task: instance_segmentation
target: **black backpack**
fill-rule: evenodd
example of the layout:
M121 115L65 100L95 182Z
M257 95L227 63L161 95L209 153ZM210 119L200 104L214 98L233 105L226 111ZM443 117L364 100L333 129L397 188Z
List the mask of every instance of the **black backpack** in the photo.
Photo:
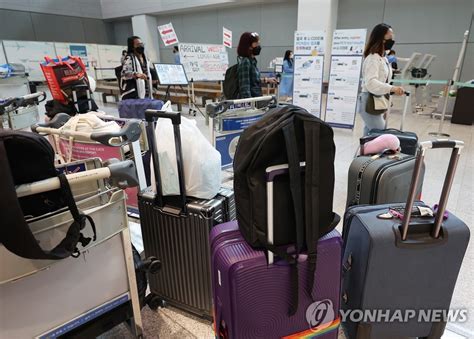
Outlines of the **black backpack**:
M334 171L335 148L332 127L300 107L288 105L270 109L258 122L245 129L239 140L234 159L234 185L238 224L244 238L253 248L263 248L271 251L291 264L294 285L293 292L293 300L290 311L291 316L297 311L298 297L296 258L282 250L277 246L295 244L296 255L307 250L310 271L308 289L310 296L314 282L314 274L316 267L316 246L318 239L335 228L340 219L333 211ZM282 164L289 164L289 176L280 176L278 181L274 182L273 192L274 220L274 244L268 244L267 239L267 191L266 168ZM306 163L303 171L299 163L304 161Z
M226 69L225 78L223 84L223 91L225 99L237 99L240 97L239 80L239 75L238 73L239 69L239 65L238 63Z
M54 166L54 151L46 138L35 133L16 131L0 131L0 230L0 242L11 252L21 257L31 259L61 259L71 256L77 257L80 253L77 247L79 242L84 247L96 238L96 232L94 222L90 217L80 213L77 208L65 174L58 174ZM41 248L30 229L24 217L38 217L48 213L64 209L65 207L69 208L74 220L68 230L65 238L53 249L48 251ZM62 188L54 190L18 198L15 189L15 185L26 184L58 176ZM87 219L93 230L93 239L84 237L81 231L85 227Z

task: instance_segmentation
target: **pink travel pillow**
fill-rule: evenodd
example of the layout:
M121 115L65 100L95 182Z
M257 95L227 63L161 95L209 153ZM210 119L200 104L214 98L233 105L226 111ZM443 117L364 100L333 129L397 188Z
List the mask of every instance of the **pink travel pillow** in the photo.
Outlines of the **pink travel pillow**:
M361 151L361 155L377 154L386 150L398 151L400 148L400 141L397 136L390 134L383 134L368 142L363 145Z

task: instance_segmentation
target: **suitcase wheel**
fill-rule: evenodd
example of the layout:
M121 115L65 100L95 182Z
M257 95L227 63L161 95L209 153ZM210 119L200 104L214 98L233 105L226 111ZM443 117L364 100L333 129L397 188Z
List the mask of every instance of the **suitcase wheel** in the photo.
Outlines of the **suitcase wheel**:
M165 308L167 305L166 301L163 299L155 295L151 294L146 298L148 299L146 302L149 307L153 310L157 310L159 308L157 307Z
M142 271L152 274L156 274L161 268L161 261L156 258L157 257L151 256L144 260L140 263L140 264L138 268L141 272Z

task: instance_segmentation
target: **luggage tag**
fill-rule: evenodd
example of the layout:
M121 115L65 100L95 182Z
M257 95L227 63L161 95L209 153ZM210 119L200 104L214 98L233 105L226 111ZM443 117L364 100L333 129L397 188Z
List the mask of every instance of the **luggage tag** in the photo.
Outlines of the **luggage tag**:
M413 217L433 217L434 215L433 211L430 207L426 206L413 206L412 212L411 215ZM397 218L401 220L403 219L404 215L405 208L403 207L389 207L389 212L392 216Z

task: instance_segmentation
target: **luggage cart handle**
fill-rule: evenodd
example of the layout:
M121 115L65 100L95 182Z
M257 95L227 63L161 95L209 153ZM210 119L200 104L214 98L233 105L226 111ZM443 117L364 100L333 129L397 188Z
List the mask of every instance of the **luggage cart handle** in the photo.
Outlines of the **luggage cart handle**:
M262 96L260 97L247 98L243 99L227 100L217 103L211 103L206 106L206 112L209 116L214 117L227 111L232 105L248 103L254 103L264 101L269 101L268 105L276 103L276 96Z
M65 113L59 113L49 122L31 126L31 130L36 133L53 134L66 137L75 137L84 138L95 141L107 146L119 147L139 140L141 133L140 120L136 119L132 119L126 122L119 132L82 132L60 129L71 117Z
M117 182L119 187L123 188L128 187L134 187L139 185L134 162L132 160L120 161L115 159L106 167L65 175L70 185L71 184L79 184L95 180L110 178ZM46 179L31 183L24 184L16 186L16 193L19 198L53 190L61 188L59 178L54 177L52 178Z
M401 238L403 242L407 239L408 229L412 210L416 195L416 189L418 185L423 164L426 150L431 149L450 148L452 151L446 175L438 205L439 206L436 215L431 235L435 239L439 237L444 213L446 209L447 203L454 178L455 173L461 150L464 146L464 142L457 140L439 139L437 140L421 142L418 149L415 165L413 172L408 198L405 207L404 216L401 227Z

